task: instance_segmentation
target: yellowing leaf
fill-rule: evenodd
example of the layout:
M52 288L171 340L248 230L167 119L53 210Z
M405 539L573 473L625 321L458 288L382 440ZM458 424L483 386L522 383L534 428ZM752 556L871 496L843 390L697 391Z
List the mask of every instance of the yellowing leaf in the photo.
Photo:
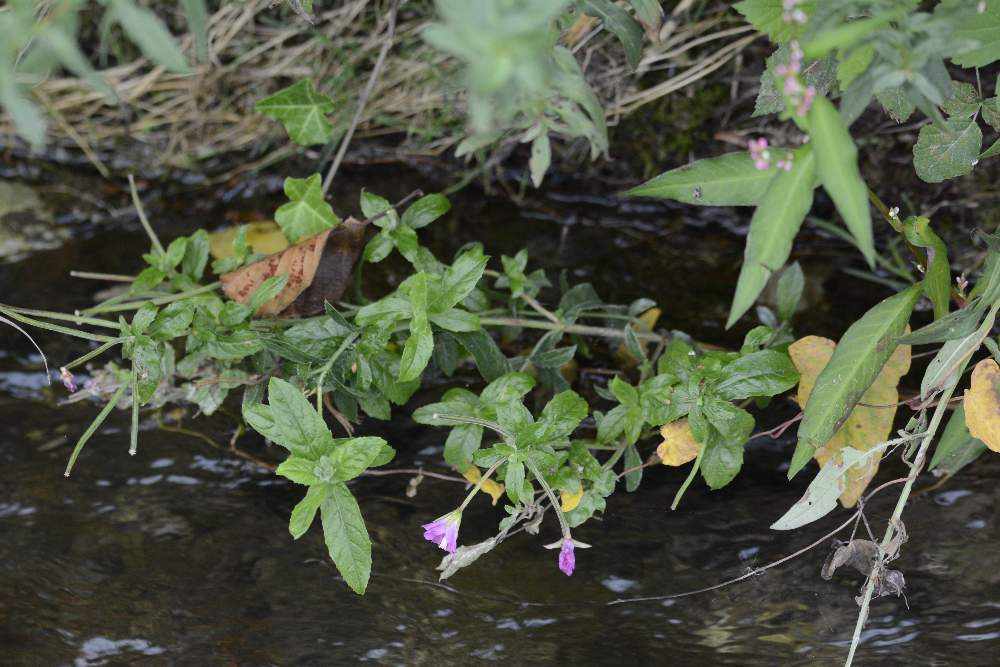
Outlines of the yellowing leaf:
M897 386L901 377L909 371L911 346L899 345L874 382L864 394L844 424L823 447L817 448L814 457L822 468L830 460L838 464L842 462L841 450L847 446L862 453L867 451L890 436L898 400ZM815 336L807 336L790 345L788 352L800 375L797 397L800 406L806 406L817 377L829 361L837 345L831 339ZM853 507L877 472L881 457L871 456L849 469L841 480L840 502L845 507Z
M288 241L276 223L269 221L248 223L246 239L254 253L268 255L279 252L288 247ZM210 250L213 259L227 259L233 255L232 243L241 225L237 225L209 234Z
M570 512L578 506L584 494L584 490L582 484L581 484L578 491L570 493L571 492L562 491L560 495L562 513Z
M499 499L503 496L505 489L504 485L491 479L488 479L482 483L479 491L488 494L492 499L492 505L496 505ZM475 484L479 482L481 478L481 474L478 468L473 465L463 472L463 477L471 483Z
M664 440L657 448L656 452L664 465L673 466L681 466L697 458L700 447L690 430L687 418L683 418L666 424L661 427L660 432Z
M971 375L971 387L965 392L964 402L967 425L972 436L981 440L991 451L1000 452L1000 393L1000 366L990 357L977 363Z

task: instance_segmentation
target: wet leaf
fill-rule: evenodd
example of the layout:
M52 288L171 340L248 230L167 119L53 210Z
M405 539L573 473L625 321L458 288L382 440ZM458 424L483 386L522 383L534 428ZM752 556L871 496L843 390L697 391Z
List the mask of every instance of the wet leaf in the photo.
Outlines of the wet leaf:
M848 328L829 361L820 373L804 407L804 416L798 432L798 442L788 474L790 478L803 468L816 451L830 441L835 433L844 425L855 406L879 375L897 347L896 339L903 333L913 308L922 293L922 286L918 284L879 303Z
M815 451L814 457L822 468L842 466L844 459L843 451L848 448L855 452L864 453L887 439L891 433L899 397L897 387L899 381L910 369L911 346L898 346L875 380L865 392L844 423L833 435L829 441ZM788 352L801 375L797 397L799 405L807 405L817 378L829 362L837 346L832 340L816 336L807 336L790 345ZM845 507L853 507L878 470L880 456L869 456L857 465L841 470L837 477L841 504Z
M966 419L970 434L982 441L991 451L1000 452L1000 392L1000 367L994 359L988 358L980 361L972 372L970 388L965 393L964 403Z
M234 255L233 243L241 227L246 227L245 239L254 254L270 255L281 251L288 247L289 243L277 223L270 221L260 221L226 228L209 234L210 252L213 259L228 259Z
M656 452L664 465L677 467L693 461L697 457L700 447L699 443L695 439L690 429L687 418L683 418L663 425L660 430L663 441L657 448Z
M256 313L259 317L276 316L310 315L323 312L325 302L337 302L346 289L351 271L359 253L363 239L365 224L351 218L337 228L308 238L282 251L237 270L221 276L222 288L227 297L239 303L250 305L253 293L269 278L283 274L288 276L285 286L275 297L264 303Z

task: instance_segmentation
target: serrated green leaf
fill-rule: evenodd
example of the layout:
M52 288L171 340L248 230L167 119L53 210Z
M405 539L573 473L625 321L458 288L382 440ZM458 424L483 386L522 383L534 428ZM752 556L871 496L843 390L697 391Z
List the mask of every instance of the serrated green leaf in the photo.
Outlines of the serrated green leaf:
M948 119L941 128L937 123L928 124L921 128L917 141L913 148L914 164L918 176L926 182L934 183L969 174L978 161L983 139L982 132L974 119Z
M256 111L282 123L292 141L300 145L326 144L330 137L333 129L327 117L335 107L333 100L314 91L312 79L304 79L256 103Z
M294 455L311 459L316 459L324 444L332 440L328 427L299 389L282 379L272 377L268 384L268 405L260 404L244 405L243 412L244 419L256 431L270 440L286 448Z
M870 266L874 266L875 251L867 188L858 168L857 149L845 123L831 102L824 97L816 97L808 114L809 133L816 158L816 167L820 182L833 200L846 225L854 237L860 250Z
M779 170L756 210L750 224L743 262L727 324L727 328L732 326L753 304L766 284L772 272L787 261L796 234L812 206L814 186L816 179L816 160L811 146L807 145L795 151L791 171Z
M830 360L819 375L804 411L804 416L799 428L797 446L793 456L788 475L790 479L811 460L816 449L826 444L847 419L858 402L877 377L897 346L896 340L901 335L922 292L922 285L918 284L880 302L848 328L838 344Z
M758 30L765 33L774 43L783 43L801 36L805 27L801 25L785 21L784 16L783 0L744 0L733 5L734 9L740 13ZM816 2L808 0L798 4L797 8L810 15L814 12Z
M296 243L302 238L318 234L339 224L340 220L326 201L322 191L322 180L320 174L314 174L305 179L285 178L284 191L290 201L275 211L275 220L290 243Z
M740 357L724 367L725 377L714 386L714 391L722 400L733 400L764 396L773 396L794 387L798 381L799 375L787 354L773 350L763 350Z
M320 505L321 517L325 540L329 554L341 575L352 590L360 595L366 590L370 575L372 562L371 551L371 543L357 502L343 482L329 485Z

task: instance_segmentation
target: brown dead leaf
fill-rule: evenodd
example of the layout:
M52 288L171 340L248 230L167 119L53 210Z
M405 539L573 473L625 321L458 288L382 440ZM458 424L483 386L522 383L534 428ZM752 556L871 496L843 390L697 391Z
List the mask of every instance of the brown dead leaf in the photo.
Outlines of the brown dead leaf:
M964 401L966 420L971 435L983 441L990 450L1000 453L1000 392L1000 366L990 357L977 363L971 375L971 387L965 392Z
M697 458L700 447L690 430L687 419L683 418L666 424L661 427L660 432L664 440L657 448L656 452L664 465L673 466L681 466Z
M336 302L341 297L347 286L351 271L361 249L366 223L350 218L333 229L322 232L261 260L221 276L223 291L231 300L248 304L254 292L263 281L275 275L286 274L288 278L284 289L257 311L256 316L278 316L282 317L311 315L323 312L324 301Z
M848 418L827 444L817 450L814 457L822 468L830 459L839 464L842 460L840 454L841 448L848 447L864 452L887 439L891 431L899 397L897 387L900 379L910 368L910 346L901 345L897 348L872 385L866 392ZM789 346L789 355L801 376L797 396L800 406L805 406L819 374L829 361L836 346L833 340L816 336L806 336ZM853 507L877 472L880 460L875 456L869 456L863 462L849 468L842 482L841 504L845 507Z

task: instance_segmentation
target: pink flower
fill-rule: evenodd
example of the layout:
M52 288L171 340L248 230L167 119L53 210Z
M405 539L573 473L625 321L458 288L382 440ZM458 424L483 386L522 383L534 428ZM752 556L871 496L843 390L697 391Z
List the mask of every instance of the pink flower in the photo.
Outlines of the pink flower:
M559 568L565 575L570 576L574 573L575 563L574 545L571 538L564 538L561 543L558 562Z
M768 150L768 142L766 137L748 141L748 148L756 170L765 170L769 168L770 164L770 154Z
M431 523L422 525L424 532L424 539L434 543L440 548L450 553L454 553L457 548L457 538L462 516L461 511L456 510L440 517Z
M74 393L79 389L74 381L74 376L64 367L60 368L61 379L64 386L70 393Z
M809 111L817 92L813 86L808 86L804 91L797 107L797 112L799 116L805 116Z

